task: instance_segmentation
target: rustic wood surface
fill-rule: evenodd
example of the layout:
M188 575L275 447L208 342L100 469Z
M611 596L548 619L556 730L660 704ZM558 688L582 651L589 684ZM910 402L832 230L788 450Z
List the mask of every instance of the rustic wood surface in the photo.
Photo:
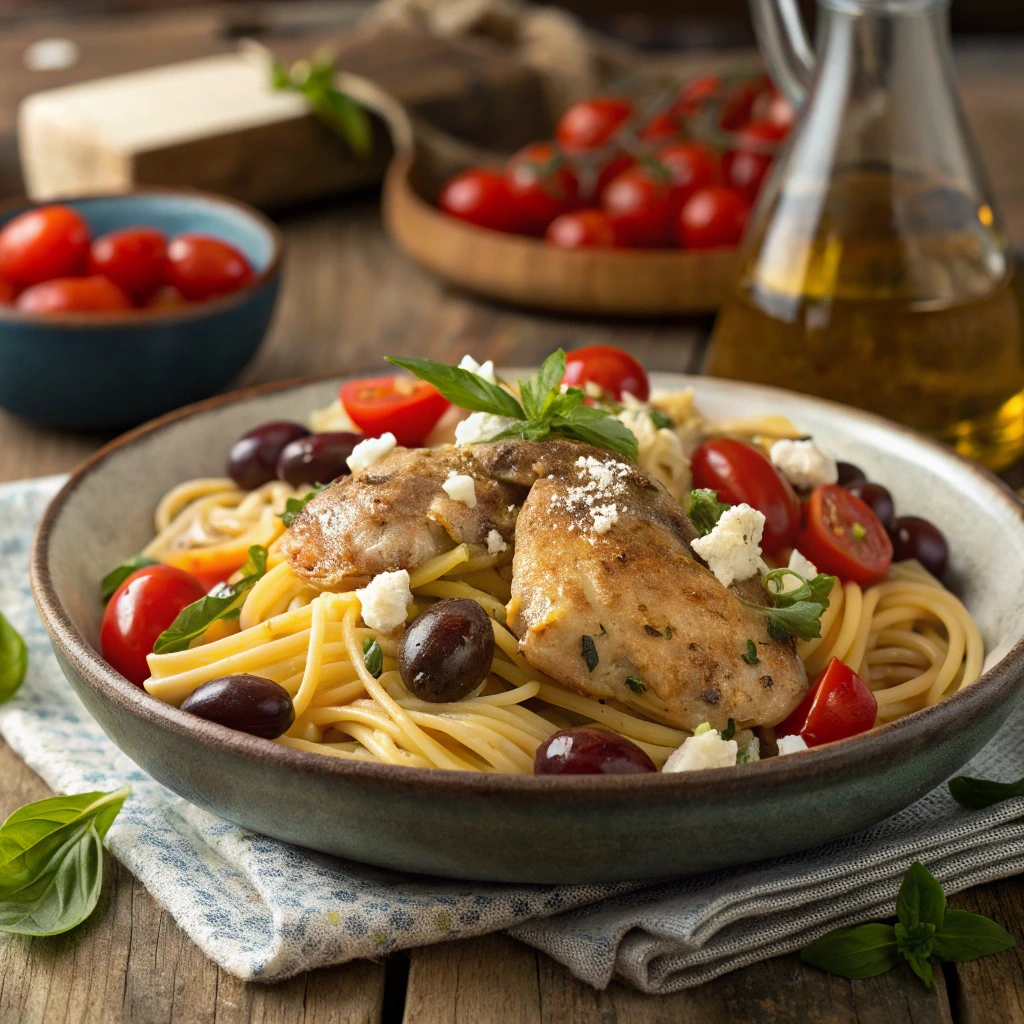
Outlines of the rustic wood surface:
M101 905L88 924L64 937L0 940L0 1023L5 1024L89 1024L337 1022L343 1024L657 1024L737 1022L916 1022L1024 1022L1024 948L945 970L930 993L905 970L854 983L822 975L790 955L741 970L711 984L670 997L647 997L615 983L603 994L588 988L548 957L502 936L460 941L394 955L386 963L364 962L312 972L278 985L243 984L209 962L126 869L109 859ZM278 316L266 344L241 381L246 384L314 371L359 369L377 364L381 353L417 353L451 360L466 352L520 364L537 360L555 347L606 341L626 346L651 368L695 370L708 321L645 324L549 318L478 302L434 282L391 247L381 231L376 194L284 218L290 258ZM965 102L1014 238L1024 242L1024 142L1019 129L1024 47L989 44L961 55ZM207 10L122 22L61 24L60 33L90 39L84 75L212 52L223 44L223 22ZM104 439L44 433L0 413L0 481L67 470ZM12 29L0 42L6 72L0 79L0 190L10 191L9 138L14 98L42 84L38 76L17 72L19 46L55 29L51 26ZM1024 929L1024 881L1012 878L952 898L952 905L992 915L1021 940ZM0 741L0 816L47 794L46 786Z

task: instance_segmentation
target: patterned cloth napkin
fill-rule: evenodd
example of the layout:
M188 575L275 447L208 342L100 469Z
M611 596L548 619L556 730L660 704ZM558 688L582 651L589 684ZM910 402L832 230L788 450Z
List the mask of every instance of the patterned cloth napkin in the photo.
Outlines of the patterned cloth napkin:
M108 834L107 845L213 960L242 979L278 980L307 969L453 938L503 930L546 951L586 982L603 988L616 976L648 992L668 992L701 983L743 965L796 949L832 927L891 913L900 879L911 860L922 859L950 892L1024 870L1024 799L1016 799L977 813L959 809L943 786L875 828L802 854L671 882L568 886L495 885L426 879L335 859L248 832L196 808L150 779L117 749L86 712L60 672L31 599L27 574L28 554L34 526L61 480L47 478L0 487L0 609L25 638L31 652L28 677L15 699L0 707L0 734L58 792L112 790L128 783L133 792ZM1024 713L1018 712L970 767L970 773L1008 780L1024 773Z

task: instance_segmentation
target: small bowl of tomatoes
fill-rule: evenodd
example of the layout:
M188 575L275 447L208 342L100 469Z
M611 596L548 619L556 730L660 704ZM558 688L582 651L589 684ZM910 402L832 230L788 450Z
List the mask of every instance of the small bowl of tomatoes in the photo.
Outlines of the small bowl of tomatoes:
M19 200L0 207L0 407L45 427L80 431L116 432L222 390L252 358L267 332L277 298L284 241L275 226L257 211L228 199L189 189L152 188L123 194L76 197L45 204Z

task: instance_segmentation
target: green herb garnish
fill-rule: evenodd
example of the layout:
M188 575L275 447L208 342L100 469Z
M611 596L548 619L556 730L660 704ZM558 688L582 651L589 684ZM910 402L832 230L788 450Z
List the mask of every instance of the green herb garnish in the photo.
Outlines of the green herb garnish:
M291 526L295 518L301 513L308 503L329 485L317 483L311 491L301 498L287 498L284 511L278 515L287 529Z
M691 490L688 516L701 537L705 536L711 533L723 513L732 506L717 501L717 492L709 488Z
M505 417L517 421L494 436L493 440L513 437L534 440L558 437L573 439L610 450L635 460L637 453L637 440L628 428L605 410L582 404L585 396L581 389L570 387L563 391L560 383L565 371L565 352L559 348L547 358L535 376L519 381L521 402L507 391L468 371L431 360L407 357L388 357L388 361L400 366L432 384L445 398L463 409Z
M829 595L836 581L835 577L822 573L809 580L787 567L768 571L762 579L762 585L773 601L774 607L766 607L741 599L741 603L752 610L765 613L767 617L767 632L773 640L784 641L793 636L806 640L819 638L821 634L820 617L829 606ZM794 576L802 582L799 588L782 593L782 578L787 575Z
M661 429L674 427L674 422L670 417L656 409L651 409L647 412L656 428Z
M23 682L27 669L28 654L26 644L21 636L1 613L0 615L0 703L7 701L15 694Z
M948 782L950 793L960 805L970 809L982 809L1007 799L1024 795L1024 779L1006 783L967 777L956 777Z
M635 693L645 692L647 688L646 684L639 678L632 676L627 676L625 682L628 688Z
M599 662L599 658L595 643L592 637L588 635L583 635L581 639L581 653L589 672L593 672Z
M673 634L673 628L670 624L665 627L664 635L666 639L671 639Z
M759 663L759 659L756 645L753 640L749 639L746 642L746 651L741 656L744 661L751 665L755 665Z
M721 732L721 739L726 741L733 739L736 732L736 724L734 718L729 718L728 720L726 729Z
M809 944L801 952L801 959L830 973L853 979L869 978L887 972L904 959L915 974L931 989L932 983L931 957L950 962L971 960L1014 947L1016 940L995 922L983 916L946 907L946 899L940 884L922 864L915 862L907 871L897 897L895 924L875 923L835 930Z
M364 664L368 672L375 678L379 678L383 669L383 654L378 642L375 638L366 637L362 643Z
M168 629L161 633L154 644L153 653L162 654L186 650L191 642L203 634L214 621L236 617L244 600L244 596L266 573L267 548L254 544L248 550L248 559L241 569L241 579L232 584L221 583L208 594L182 610Z
M94 910L101 890L103 858L102 841L129 792L128 787L109 793L96 792L48 798L22 807L12 813L0 828L0 931L39 936L63 933L83 922Z
M134 555L106 574L101 581L101 599L106 603L120 585L131 575L140 568L157 564L155 560L142 555Z

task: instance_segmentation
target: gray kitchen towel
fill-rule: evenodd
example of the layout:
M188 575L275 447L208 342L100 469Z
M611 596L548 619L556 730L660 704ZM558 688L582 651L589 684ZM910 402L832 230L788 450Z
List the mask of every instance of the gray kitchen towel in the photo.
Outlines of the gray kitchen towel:
M107 845L213 960L242 979L278 980L307 969L448 939L502 930L551 954L586 982L601 988L616 976L647 992L668 992L701 983L742 965L793 950L833 927L890 913L901 876L912 859L923 860L951 892L1024 869L1024 799L1016 799L981 812L965 812L953 802L944 786L873 829L798 855L667 883L563 886L493 885L409 876L324 856L249 832L196 808L152 780L121 753L92 720L62 676L32 602L27 579L28 552L35 523L61 480L47 478L0 486L0 609L23 635L30 648L30 671L18 695L0 708L0 734L58 792L108 791L128 783L133 791L107 837ZM1024 773L1024 714L1018 712L970 767L970 773L1009 780Z

